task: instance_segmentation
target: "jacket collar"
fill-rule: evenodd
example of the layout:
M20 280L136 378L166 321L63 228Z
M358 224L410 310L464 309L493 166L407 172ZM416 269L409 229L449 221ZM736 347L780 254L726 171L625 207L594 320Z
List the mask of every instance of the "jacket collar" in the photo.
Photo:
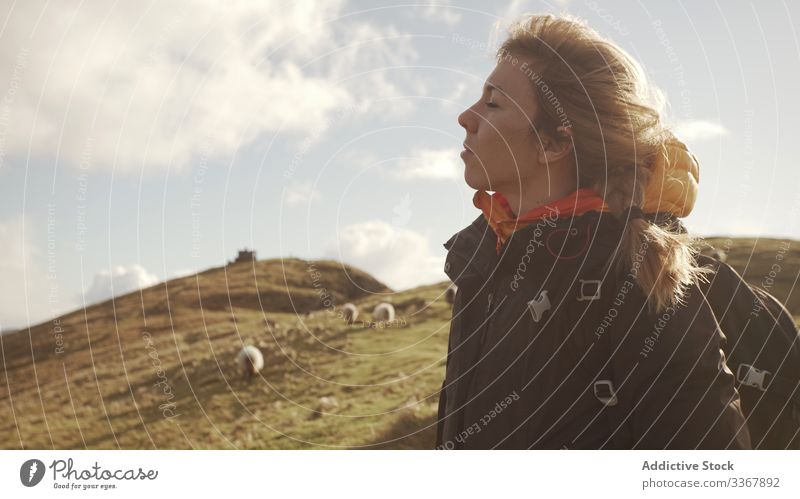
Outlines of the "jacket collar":
M450 280L458 285L464 280L473 278L481 280L488 280L495 271L503 265L503 261L511 254L521 251L529 241L532 232L539 227L546 232L550 230L582 225L582 216L561 218L527 226L514 232L509 239L501 248L501 253L497 255L497 236L495 232L489 225L482 213L468 226L453 235L443 246L448 250L444 270Z
M497 236L487 222L482 213L468 226L453 235L443 246L448 250L444 271L452 281L458 284L463 279L471 277L489 276L498 259L495 248L496 248Z

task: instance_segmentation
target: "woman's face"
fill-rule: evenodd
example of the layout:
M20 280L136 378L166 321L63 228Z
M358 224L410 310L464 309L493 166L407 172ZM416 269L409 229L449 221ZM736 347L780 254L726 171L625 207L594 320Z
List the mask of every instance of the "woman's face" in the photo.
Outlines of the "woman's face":
M532 83L525 74L531 70L531 63L521 59L510 60L504 57L488 77L480 99L458 116L458 122L466 130L465 148L461 155L465 165L465 179L467 184L475 190L510 191L516 190L538 171L538 161L539 141L533 131L532 122L538 108Z

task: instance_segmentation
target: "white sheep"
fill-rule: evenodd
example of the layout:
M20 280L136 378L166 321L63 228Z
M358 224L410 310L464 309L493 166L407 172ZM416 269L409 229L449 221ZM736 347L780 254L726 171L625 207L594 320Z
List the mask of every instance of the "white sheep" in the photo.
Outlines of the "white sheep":
M373 313L373 320L377 322L389 321L393 321L395 318L395 310L392 304L384 302L379 304L374 308Z
M248 382L250 382L252 375L260 371L264 365L264 360L261 351L256 347L252 345L247 345L241 349L237 356L236 361L243 373L244 379Z
M455 298L458 288L456 284L450 284L452 285L446 289L445 294L445 300L447 303L452 305L454 302Z
M351 303L347 303L342 306L343 316L347 324L353 324L357 318L359 313L358 307Z

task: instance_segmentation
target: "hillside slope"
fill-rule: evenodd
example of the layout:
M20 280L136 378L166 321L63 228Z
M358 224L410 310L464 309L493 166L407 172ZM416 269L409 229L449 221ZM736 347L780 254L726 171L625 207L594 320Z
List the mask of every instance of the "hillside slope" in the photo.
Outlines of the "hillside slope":
M436 387L441 383L450 307L441 298L445 285L431 286L397 294L361 271L331 261L273 260L232 265L164 283L77 311L17 333L0 336L3 363L0 384L0 448L296 448L369 445L382 439L395 423L406 424L408 418L432 418ZM401 327L376 329L345 325L327 305L353 301L368 311L383 299L396 303ZM256 344L264 352L266 367L249 386L242 381L233 360L239 348L246 343ZM323 407L320 398L334 396L339 407ZM404 408L414 396L420 401L413 408Z

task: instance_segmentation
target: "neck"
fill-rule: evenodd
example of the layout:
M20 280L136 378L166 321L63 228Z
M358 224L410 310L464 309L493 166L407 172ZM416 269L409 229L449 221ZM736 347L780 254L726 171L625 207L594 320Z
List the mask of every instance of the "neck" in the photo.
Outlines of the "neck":
M533 175L519 178L512 185L504 186L499 185L494 190L501 193L507 200L511 209L516 217L538 207L555 201L564 197L578 189L578 176L574 161L566 157L558 161L551 161L547 164L537 164Z
M555 201L564 197L573 192L577 189L577 185L561 186L557 189L552 186L548 187L544 182L527 188L523 185L521 190L519 185L512 189L508 189L498 188L497 191L501 193L507 200L515 216L526 213L531 210L538 207Z

